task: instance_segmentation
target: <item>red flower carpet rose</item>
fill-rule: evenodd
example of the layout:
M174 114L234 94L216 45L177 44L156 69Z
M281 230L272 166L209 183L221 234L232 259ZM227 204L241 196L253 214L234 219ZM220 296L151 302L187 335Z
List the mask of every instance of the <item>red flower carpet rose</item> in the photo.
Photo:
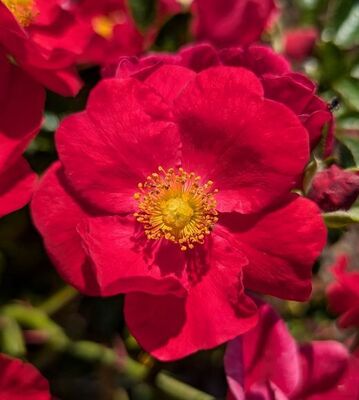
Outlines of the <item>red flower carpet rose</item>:
M124 0L109 0L97 1L93 0L69 1L58 0L53 2L50 10L47 2L39 2L39 18L34 20L28 29L33 40L40 45L51 50L55 49L67 52L74 53L76 63L98 63L102 64L116 60L119 56L139 54L145 47L145 38L136 27ZM45 13L52 15L52 19L42 20L40 8L45 8Z
M345 328L352 326L359 327L359 272L347 272L348 258L344 256L339 257L333 268L333 273L337 281L333 283L327 288L327 293L329 304L329 308L335 313L341 315L338 322L340 327Z
M225 357L225 366L229 388L228 400L329 400L353 400L359 397L359 355L350 355L346 349L341 343L333 341L316 341L306 344L298 345L290 334L283 320L267 305L261 305L260 310L260 319L258 324L255 328L230 342L227 346Z
M22 207L29 202L35 183L35 175L31 170L27 162L23 159L22 154L31 140L39 130L41 125L45 96L43 88L10 62L0 50L0 102L1 106L0 117L0 217L5 215Z
M335 165L317 173L314 178L308 196L319 205L320 208L324 211L330 212L342 209L347 210L351 207L356 200L359 194L359 174L351 171L346 171Z
M49 390L49 385L46 379L30 364L17 359L14 359L0 353L0 400L50 400L51 396Z
M15 16L22 27L15 29L14 21L10 21L9 15L7 15L7 26L11 33L17 32L17 38L12 37L6 37L4 46L9 46L11 54L15 52L14 56L20 63L24 55L23 51L29 54L27 47L31 47L31 54L42 60L31 57L30 64L26 58L26 67L31 69L32 73L37 74L38 70L32 71L34 67L47 68L45 62L52 65L48 67L53 76L55 71L58 79L64 79L66 83L73 86L72 90L78 90L79 81L75 79L73 65L81 63L89 63L104 64L117 61L120 56L140 54L152 43L156 29L151 27L146 33L142 33L136 26L126 0L24 0L1 0ZM175 1L161 0L159 3L158 20L182 9ZM22 47L21 51L12 45L21 38L26 42ZM51 81L46 83L52 90L56 83ZM43 79L41 75L36 76ZM9 36L10 32L5 33ZM59 91L58 87L55 91Z
M316 95L316 87L308 78L299 73L292 72L287 61L268 47L253 45L246 49L234 48L218 51L209 45L195 45L181 50L178 54L172 55L155 54L143 57L139 59L133 58L122 58L117 65L113 65L104 70L104 76L115 76L122 78L131 76L141 80L147 78L162 65L167 64L180 65L198 72L211 67L222 65L248 68L261 80L264 90L265 97L285 105L298 115L309 135L311 148L315 147L319 142L322 136L323 131L327 126L328 130L325 149L326 154L331 153L333 142L333 117L325 102Z
M50 18L50 15L44 17L43 12L47 12L49 8L48 3L42 0L0 0L0 48L17 64L36 80L51 90L65 96L71 96L76 95L82 84L74 66L74 58L71 52L60 49L40 45L33 40L29 31L29 27L34 20L38 18Z
M198 350L214 347L251 328L256 322L256 306L246 294L244 288L288 299L305 300L311 292L311 266L324 245L326 232L315 203L290 193L301 175L309 157L308 135L296 115L284 105L264 97L262 83L252 72L243 68L216 67L198 73L180 66L162 66L142 82L132 79L105 79L91 93L86 110L63 121L56 135L60 161L46 173L32 203L33 219L44 238L46 247L62 277L87 295L108 296L126 292L125 314L128 327L145 350L162 360L178 359Z

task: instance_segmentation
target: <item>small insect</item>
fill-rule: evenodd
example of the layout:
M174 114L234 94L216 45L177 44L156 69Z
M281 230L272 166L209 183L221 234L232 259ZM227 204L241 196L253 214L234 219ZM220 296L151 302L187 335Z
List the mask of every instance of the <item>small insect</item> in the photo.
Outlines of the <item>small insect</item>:
M335 111L339 109L340 105L340 101L338 97L334 97L328 104L327 102L327 106L329 110L330 111Z

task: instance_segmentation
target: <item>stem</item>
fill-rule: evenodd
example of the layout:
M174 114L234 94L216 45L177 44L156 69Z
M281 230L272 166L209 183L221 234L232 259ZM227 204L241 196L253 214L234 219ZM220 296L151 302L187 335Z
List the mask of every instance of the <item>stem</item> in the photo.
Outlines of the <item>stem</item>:
M134 360L127 356L122 357L118 355L116 351L103 345L89 341L71 341L61 327L49 318L43 309L52 310L57 310L59 305L64 303L54 301L55 307L44 307L40 310L21 304L10 304L5 306L0 309L0 314L4 317L12 319L21 326L32 329L38 330L48 334L48 340L45 347L46 353L51 350L55 354L65 352L75 357L89 362L98 363L105 366L113 368L119 373L124 375L137 382L142 382L148 378L150 374L150 368ZM175 379L167 374L163 371L159 371L154 378L154 383L156 387L170 398L174 400L214 400L214 397ZM71 296L57 296L63 299L70 299ZM77 291L71 290L72 294L76 295Z
M7 354L16 357L23 357L26 352L25 344L22 331L20 327L16 321L12 319L5 316L0 316L0 342L2 350Z
M115 351L100 344L88 341L78 341L71 344L64 350L73 356L89 362L96 362L102 365L114 368L117 372L126 376L132 380L138 382L145 381L150 372L149 368L129 357L120 358ZM175 379L161 370L156 376L154 380L155 386L171 399L176 400L212 400L216 399L212 396Z
M166 373L160 372L155 379L155 383L158 389L159 389L164 393L170 396L174 400L213 400L216 398L184 383L177 380Z
M78 296L77 290L70 286L66 286L61 289L55 293L49 298L37 307L48 315L52 315L59 311L59 310L65 306Z
M48 340L48 344L52 346L54 349L59 350L65 349L70 340L60 326L59 326L53 321L41 310L21 304L10 304L0 308L0 314L16 321L19 325L28 329L43 331L49 335Z

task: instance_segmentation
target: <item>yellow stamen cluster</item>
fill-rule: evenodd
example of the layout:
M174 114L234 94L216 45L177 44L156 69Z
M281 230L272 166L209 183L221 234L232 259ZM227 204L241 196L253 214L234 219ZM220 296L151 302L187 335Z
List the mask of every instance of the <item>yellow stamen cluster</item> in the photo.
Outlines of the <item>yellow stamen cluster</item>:
M11 12L21 26L25 27L29 26L36 16L37 16L38 12L34 4L34 0L0 0Z
M144 225L145 233L148 239L154 240L163 238L179 244L182 251L193 248L196 243L203 244L206 235L210 234L214 224L218 221L218 213L216 209L216 201L214 197L218 190L213 188L213 182L209 181L204 184L200 184L201 178L193 173L187 173L181 167L177 170L172 168L165 170L159 166L159 172L147 177L146 182L137 184L139 191L133 195L138 202L138 211L134 215L138 222Z
M98 15L92 19L92 26L94 31L100 36L108 40L112 39L115 26L124 22L126 18L122 12L118 11L119 12L114 12L108 15Z

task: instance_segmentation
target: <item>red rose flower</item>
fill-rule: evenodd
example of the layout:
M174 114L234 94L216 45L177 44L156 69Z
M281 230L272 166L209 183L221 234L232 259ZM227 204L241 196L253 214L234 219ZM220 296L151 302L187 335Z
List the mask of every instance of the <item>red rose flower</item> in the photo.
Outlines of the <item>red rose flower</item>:
M329 212L339 210L341 209L348 210L356 200L359 194L359 174L350 171L346 171L334 165L325 170L318 172L314 177L311 188L308 195L312 200L316 202L323 211Z
M318 39L318 33L316 29L312 27L306 28L299 28L287 31L284 37L284 54L293 60L298 61L302 61L309 56L310 56L314 48L316 40Z
M74 60L72 52L40 45L33 40L30 33L29 28L34 20L42 15L42 18L47 19L40 13L43 11L41 6L46 2L42 0L28 0L0 0L0 49L12 58L23 69L30 75L46 87L53 91L66 96L75 95L79 90L81 86L81 82L74 66ZM48 5L45 8L47 11Z
M194 16L195 14L194 29L195 35L198 41L205 41L210 43L217 47L246 46L258 40L265 29L269 24L278 10L274 0L228 0L224 1L210 0L194 0Z
M5 215L22 207L30 200L31 194L34 186L35 176L26 161L22 158L22 154L30 141L39 130L42 120L42 113L44 105L45 94L43 88L26 75L25 73L8 61L5 55L0 52L0 102L1 106L0 119L0 217Z
M284 104L297 114L309 134L311 149L319 143L324 127L328 128L325 151L327 155L331 152L333 143L333 117L325 102L316 95L316 87L310 80L303 75L292 71L287 61L268 47L254 45L246 49L234 48L218 51L209 45L197 45L182 49L178 54L155 54L138 59L134 58L122 58L117 65L113 65L104 70L104 77L115 76L121 78L131 76L141 80L146 78L163 64L171 64L180 65L198 72L214 66L222 65L248 68L260 79L264 89L264 96L269 99Z
M143 52L151 43L154 37L155 29L151 27L145 35L136 27L128 7L127 0L54 0L50 1L44 0L26 0L25 4L29 10L26 19L22 14L24 0L3 0L9 7L23 24L26 34L33 45L35 44L50 60L54 59L62 67L82 63L91 63L104 64L118 60L119 56L130 55L135 55ZM179 4L174 1L162 0L159 3L159 19L180 10Z
M290 194L309 158L308 136L295 114L282 104L264 98L262 84L251 71L241 68L216 67L198 73L179 66L162 66L142 82L135 79L107 79L100 83L90 95L86 111L65 119L55 136L61 164L55 164L45 176L32 204L33 220L44 237L46 247L62 277L85 294L106 296L126 292L125 315L130 330L146 350L162 360L177 359L200 349L211 348L251 328L256 322L256 307L244 291L244 287L284 298L305 300L311 292L311 266L325 243L325 229L316 206L309 200Z
M229 390L228 400L253 400L257 399L266 400L342 400L357 399L359 395L359 358L355 355L350 356L347 350L341 343L333 341L314 341L308 344L298 345L290 334L283 320L267 305L261 305L260 310L260 319L255 328L230 342L227 347L225 357L225 366Z
M47 381L33 366L18 359L14 359L0 353L0 400L50 400L51 396L49 390L49 385Z
M342 328L346 328L350 326L355 326L359 327L359 272L347 272L346 270L348 262L348 257L344 256L339 257L332 270L337 282L331 284L327 289L327 293L329 304L329 308L335 313L340 315L338 323Z
M92 0L70 1L66 2L58 0L52 4L52 12L55 16L53 21L34 20L29 29L31 37L40 45L51 49L60 49L66 52L74 52L76 63L95 63L104 64L118 59L118 56L138 54L145 48L145 37L137 28L129 12L126 2L122 0L108 0L98 1Z

